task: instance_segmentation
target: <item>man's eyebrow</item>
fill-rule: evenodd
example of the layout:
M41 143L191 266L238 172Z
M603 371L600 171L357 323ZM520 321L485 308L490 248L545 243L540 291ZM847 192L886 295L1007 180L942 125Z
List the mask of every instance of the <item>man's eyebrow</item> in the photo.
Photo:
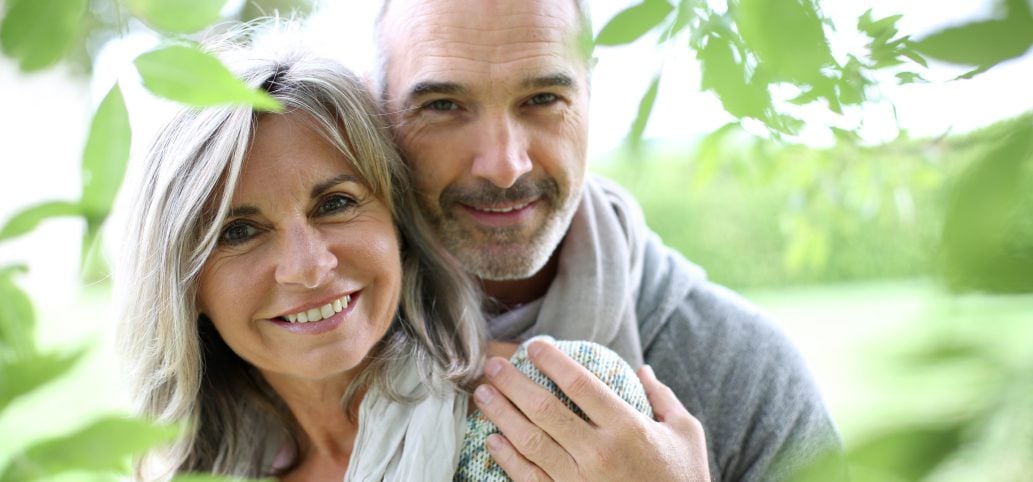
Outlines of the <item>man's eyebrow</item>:
M343 173L332 178L319 183L312 188L310 196L314 198L318 197L332 188L337 185L346 182L350 182L358 184L363 184L363 182L357 177L351 174Z
M563 87L572 88L577 85L573 77L564 73L557 73L543 76L531 77L526 78L522 83L523 89L536 89L554 87Z
M463 85L453 82L423 81L414 85L410 90L407 98L410 100L417 99L424 96L437 94L452 95L467 94L470 90Z

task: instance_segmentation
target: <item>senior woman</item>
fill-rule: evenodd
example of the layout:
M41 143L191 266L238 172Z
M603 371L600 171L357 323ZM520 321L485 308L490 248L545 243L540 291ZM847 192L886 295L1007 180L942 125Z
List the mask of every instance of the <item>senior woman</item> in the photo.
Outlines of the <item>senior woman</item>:
M498 430L476 411L468 417L469 391L479 375L484 346L478 292L459 266L438 244L418 211L404 165L360 80L337 63L314 57L291 41L238 46L223 53L224 61L250 86L264 90L284 106L283 113L259 113L243 106L185 110L171 119L159 133L131 190L126 242L116 280L122 302L120 342L138 410L162 422L185 423L185 433L170 447L148 455L136 466L139 479L164 480L180 473L197 472L242 477L274 476L287 480L449 480L483 480L507 478L483 448L488 433ZM614 355L595 345L562 343L563 347L647 414L650 408L633 372ZM522 348L512 360L543 384L549 383L531 366Z

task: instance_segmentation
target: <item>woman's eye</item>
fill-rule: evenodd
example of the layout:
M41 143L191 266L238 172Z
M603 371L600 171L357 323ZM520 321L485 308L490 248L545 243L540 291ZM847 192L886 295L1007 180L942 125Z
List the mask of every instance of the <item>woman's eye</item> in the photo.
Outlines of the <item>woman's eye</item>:
M437 111L451 111L458 110L458 105L454 102L450 100L444 99L438 99L425 104L425 108L430 110Z
M235 244L239 244L248 240L255 236L257 233L257 229L253 226L249 224L240 222L236 222L231 224L224 229L220 238L220 242L231 245Z
M352 207L356 202L350 198L340 195L336 195L327 198L318 206L317 211L318 214L328 214L340 211Z
M557 101L558 97L554 94L548 93L541 93L533 96L528 100L528 104L533 105L545 105L550 104Z

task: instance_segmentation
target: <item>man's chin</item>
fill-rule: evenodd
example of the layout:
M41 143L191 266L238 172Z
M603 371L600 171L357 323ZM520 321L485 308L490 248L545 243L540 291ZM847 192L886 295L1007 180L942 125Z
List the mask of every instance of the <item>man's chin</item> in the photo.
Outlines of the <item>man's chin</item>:
M541 270L549 260L550 250L537 250L529 251L527 244L516 246L494 246L488 249L474 250L458 253L457 257L469 273L483 280L496 281L512 281L530 278ZM547 251L543 253L538 251Z

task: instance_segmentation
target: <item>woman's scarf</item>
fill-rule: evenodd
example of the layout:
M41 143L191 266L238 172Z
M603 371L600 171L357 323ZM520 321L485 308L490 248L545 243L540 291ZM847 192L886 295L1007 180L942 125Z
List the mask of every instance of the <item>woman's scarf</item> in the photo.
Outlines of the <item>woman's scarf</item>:
M392 379L398 392L409 397L423 397L418 402L404 403L390 399L373 387L364 397L359 407L359 426L349 466L344 480L348 482L357 481L450 481L457 467L460 448L465 433L468 397L448 382L435 377L431 380L422 380L419 371L412 363L406 363L401 374Z

